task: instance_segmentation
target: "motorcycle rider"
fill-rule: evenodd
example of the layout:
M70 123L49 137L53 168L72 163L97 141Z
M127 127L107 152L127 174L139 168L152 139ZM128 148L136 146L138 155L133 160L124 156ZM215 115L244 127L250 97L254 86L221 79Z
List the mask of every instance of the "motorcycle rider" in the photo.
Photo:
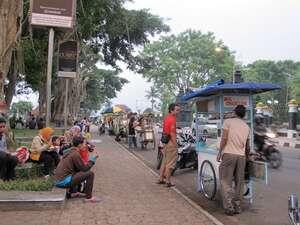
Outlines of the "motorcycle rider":
M254 143L255 143L257 147L257 151L261 151L263 150L263 146L265 142L265 134L267 131L265 126L263 122L264 118L263 116L258 114L258 115L255 116L254 121Z

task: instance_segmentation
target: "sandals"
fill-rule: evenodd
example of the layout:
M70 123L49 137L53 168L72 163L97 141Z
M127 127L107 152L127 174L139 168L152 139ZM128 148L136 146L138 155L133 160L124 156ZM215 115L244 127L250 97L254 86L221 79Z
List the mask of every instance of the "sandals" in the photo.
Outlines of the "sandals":
M102 201L103 201L103 199L96 197L90 197L92 198L85 199L84 202L89 203L98 203Z
M176 185L170 182L168 182L167 184L166 182L166 187L169 188L174 186Z
M86 197L86 194L85 193L77 192L75 193L70 193L70 198L79 198Z
M158 184L166 184L166 182L162 180L159 180L155 183Z

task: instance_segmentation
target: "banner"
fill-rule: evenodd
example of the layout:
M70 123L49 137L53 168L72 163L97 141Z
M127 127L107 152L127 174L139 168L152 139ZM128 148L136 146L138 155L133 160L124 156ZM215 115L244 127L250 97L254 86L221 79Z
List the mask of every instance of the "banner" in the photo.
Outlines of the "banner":
M72 28L75 22L76 8L76 0L31 0L31 4L30 22L33 25L44 26L55 27L68 28Z
M244 105L245 107L249 107L249 96L224 96L223 101L224 99L224 107L233 108L237 106L238 105Z
M59 48L58 67L58 77L72 78L76 78L77 68L78 46L78 45L77 41L67 41L59 44Z

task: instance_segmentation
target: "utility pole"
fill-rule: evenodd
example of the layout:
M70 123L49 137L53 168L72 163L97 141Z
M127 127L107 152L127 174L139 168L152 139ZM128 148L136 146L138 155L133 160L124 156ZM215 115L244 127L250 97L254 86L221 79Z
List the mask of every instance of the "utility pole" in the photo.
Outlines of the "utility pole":
M51 91L52 73L52 68L53 54L54 36L54 29L52 28L50 28L49 33L48 52L48 56L47 75L47 87L46 92L47 90L46 103L46 126L50 126L51 112Z

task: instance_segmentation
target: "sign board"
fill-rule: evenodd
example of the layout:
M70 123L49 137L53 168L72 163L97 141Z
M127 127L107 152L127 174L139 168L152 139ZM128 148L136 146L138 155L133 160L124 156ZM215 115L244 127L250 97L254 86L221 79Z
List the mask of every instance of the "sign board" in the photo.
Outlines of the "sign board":
M224 96L223 101L224 99L224 107L233 108L237 106L238 105L244 105L245 107L249 107L250 103L249 105L250 100L249 102L249 96Z
M58 67L58 77L72 78L76 78L77 66L78 49L78 45L77 41L65 41L67 42L62 42L59 44L59 48Z
M30 21L32 25L45 26L53 27L68 28L73 28L74 22L75 22L76 0L31 0L31 12Z

